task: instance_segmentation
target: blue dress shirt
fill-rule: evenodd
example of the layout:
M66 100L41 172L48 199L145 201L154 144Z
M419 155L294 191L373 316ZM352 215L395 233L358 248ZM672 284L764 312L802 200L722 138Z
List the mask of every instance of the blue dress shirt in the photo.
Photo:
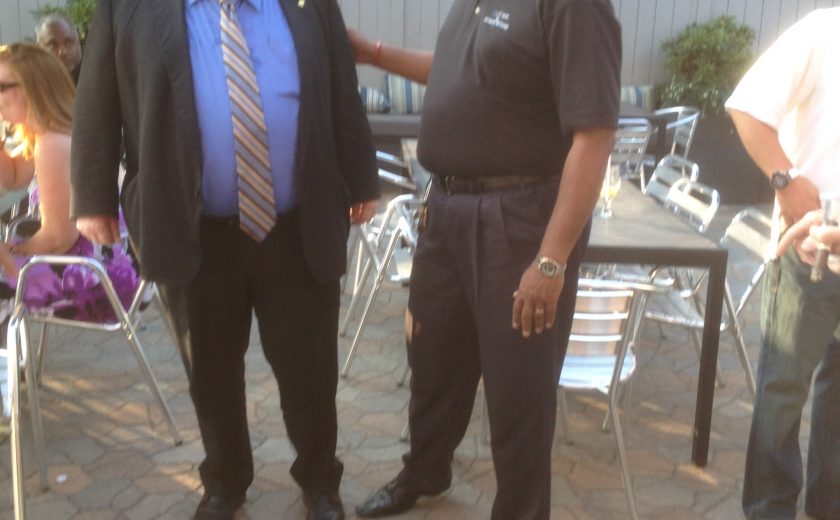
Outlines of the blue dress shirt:
M268 146L278 215L292 209L296 203L296 190L294 174L298 124L300 84L297 55L288 24L278 0L242 0L238 6L238 18L248 45L258 84L268 132ZM220 5L218 0L184 0L186 4L186 18L196 106L200 131L203 164L202 193L205 216L238 216L238 196L235 151L230 104L221 49L220 26Z

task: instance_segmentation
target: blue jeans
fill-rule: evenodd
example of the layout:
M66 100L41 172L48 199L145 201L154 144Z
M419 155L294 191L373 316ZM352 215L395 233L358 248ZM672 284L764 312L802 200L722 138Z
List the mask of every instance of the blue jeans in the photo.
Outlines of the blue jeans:
M840 276L828 272L820 284L809 281L810 270L791 249L779 260L771 262L766 273L762 298L762 341L758 369L757 392L747 453L742 506L749 520L792 519L796 518L796 502L803 483L802 460L798 441L802 410L807 400L813 375L815 371L807 471L805 511L816 519L840 519Z

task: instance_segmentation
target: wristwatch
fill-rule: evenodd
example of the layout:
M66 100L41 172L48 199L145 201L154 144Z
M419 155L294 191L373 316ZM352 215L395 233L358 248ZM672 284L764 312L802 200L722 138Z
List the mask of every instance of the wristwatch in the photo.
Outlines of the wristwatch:
M536 259L536 263L541 274L546 277L551 278L557 277L564 273L566 266L566 264L557 261L550 257L539 255Z
M790 183L792 179L791 170L780 170L772 173L770 180L770 184L773 189L778 191L783 189L787 187Z

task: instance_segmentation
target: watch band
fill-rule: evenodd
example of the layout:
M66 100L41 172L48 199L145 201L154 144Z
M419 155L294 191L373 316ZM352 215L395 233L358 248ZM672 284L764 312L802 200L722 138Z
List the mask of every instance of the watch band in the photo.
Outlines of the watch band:
M791 182L795 174L795 170L792 168L787 170L778 170L773 172L769 178L769 182L772 188L776 191L785 189Z

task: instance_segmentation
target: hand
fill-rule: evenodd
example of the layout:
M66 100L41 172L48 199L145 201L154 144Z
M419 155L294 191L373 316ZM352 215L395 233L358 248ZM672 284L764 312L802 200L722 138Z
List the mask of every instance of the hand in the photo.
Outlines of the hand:
M0 242L0 266L3 270L7 279L12 279L17 277L19 270L11 252L11 245L9 244Z
M351 224L360 224L369 221L375 215L378 205L378 198L353 205L350 209L350 220Z
M109 245L120 241L120 235L118 221L116 217L101 215L89 216L78 217L76 221L76 227L83 236L95 243Z
M816 252L821 245L829 249L830 253L834 255L840 254L840 228L836 226L824 226L820 209L810 212L788 229L780 239L775 255L780 256L791 246L795 247L798 255L803 262L810 264L814 263ZM830 263L829 267L837 272L837 265Z
M804 217L807 212L820 208L819 192L815 185L808 179L800 176L794 178L786 188L775 193L778 200L782 217L787 225L791 225L799 221Z
M532 263L523 274L520 281L519 287L513 294L514 301L512 315L512 325L514 329L520 330L524 338L530 337L531 333L541 334L543 330L552 328L555 320L557 303L564 284L564 278L562 273L556 277L550 278L541 274L536 264Z
M376 44L363 36L356 30L351 28L347 28L347 35L352 47L354 58L357 63L372 63L376 49Z

